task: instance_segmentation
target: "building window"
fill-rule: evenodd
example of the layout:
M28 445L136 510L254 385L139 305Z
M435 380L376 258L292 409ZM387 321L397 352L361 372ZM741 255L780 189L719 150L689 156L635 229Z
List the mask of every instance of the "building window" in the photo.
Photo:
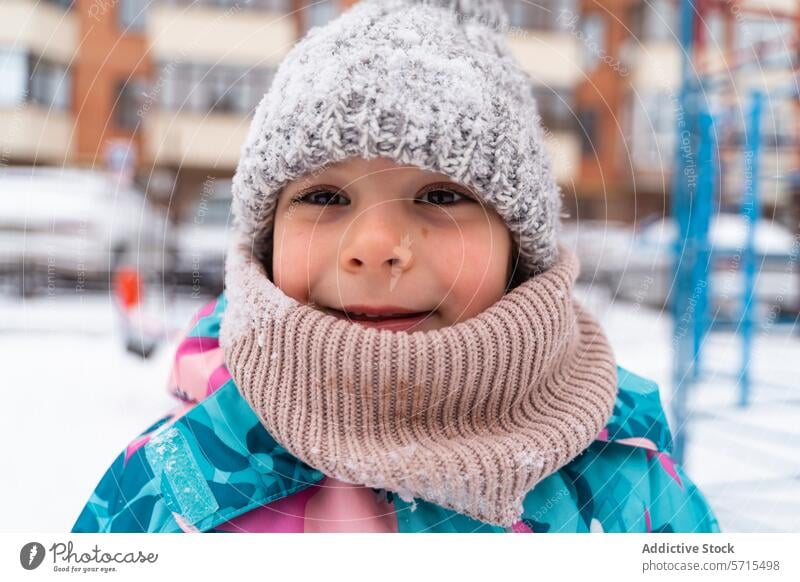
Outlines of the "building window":
M218 113L251 114L269 87L274 73L274 69L263 67L243 67L194 63L164 63L159 68L159 75L153 88L153 94L158 96L161 107L168 110L201 113L214 112Z
M273 12L286 13L294 11L293 0L249 0L248 5Z
M0 98L0 106L13 106L25 103L31 103L55 110L69 110L71 101L71 76L69 66L39 57L27 51L0 46Z
M544 127L552 131L570 131L575 129L575 114L571 107L572 103L572 93L570 89L553 87L541 85L533 85L533 92Z
M321 26L327 23L337 15L337 7L334 0L307 0L301 10L301 14L304 30L306 32L315 26Z
M237 95L240 91L240 74L236 67L216 66L210 70L208 76L207 89L208 109L213 112L220 113L235 113L239 108L241 101L237 99Z
M189 93L190 80L184 71L185 66L180 65L173 62L159 64L158 70L158 76L150 93L159 99L160 106L167 110L179 110L186 106L186 100Z
M668 91L643 91L631 100L632 111L631 122L630 149L633 162L637 168L656 169L662 170L673 163L677 122L675 96Z
M761 146L771 150L782 148L794 147L796 142L794 135L795 119L795 104L791 102L782 102L778 99L768 103L761 115L760 140ZM728 134L725 145L743 149L748 147L748 136L746 123L744 123L738 106L729 105L718 116L727 121L726 127Z
M583 156L594 155L596 151L597 119L597 112L592 108L583 109L578 112L578 122L580 126L579 130L581 139L581 148Z
M282 13L288 13L294 10L293 4L293 0L158 0L162 4L183 6L188 5L202 7L207 7L230 8L259 10Z
M46 0L46 2L62 7L65 10L71 10L74 0Z
M578 0L502 0L509 19L509 26L516 28L521 28L543 30L565 30L569 28L569 24L578 13Z
M770 18L747 16L736 21L735 36L735 46L736 50L746 54L744 66L736 67L740 69L749 69L761 71L764 67L775 68L786 68L793 67L793 50L796 50L795 39L794 23L789 21L780 21Z
M0 106L14 106L23 103L27 97L28 73L28 56L25 51L4 47L0 47L0 82Z
M717 45L720 47L724 47L726 43L725 28L725 21L722 13L718 12L713 12L705 16L705 33L708 36L709 42L712 46ZM675 37L677 41L680 37L679 32L676 28Z
M143 80L135 79L130 79L121 81L117 84L117 97L114 109L114 116L115 124L120 128L131 130L136 130L140 122L140 114L146 95L146 84Z
M599 13L593 12L585 15L581 22L581 26L583 37L581 44L583 64L584 69L588 72L594 70L597 66L601 57L607 54L606 48L607 36L607 24L605 18Z
M679 28L679 12L678 3L668 0L650 0L646 2L634 4L630 9L630 28L633 36L642 42L655 41L678 41L680 37Z
M146 13L150 0L119 0L118 11L118 23L120 28L125 32L138 32L144 30L146 22Z
M70 106L71 80L68 67L62 64L39 58L29 53L28 58L28 65L30 73L28 80L27 94L29 102L53 109L60 110L68 110Z

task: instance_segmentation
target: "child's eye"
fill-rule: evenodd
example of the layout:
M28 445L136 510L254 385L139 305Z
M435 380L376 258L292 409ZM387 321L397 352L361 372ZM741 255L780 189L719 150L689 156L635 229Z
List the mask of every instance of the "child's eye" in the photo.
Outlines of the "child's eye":
M338 192L327 189L322 189L300 195L294 198L293 201L317 205L329 206L330 205L344 205L349 204L349 201Z
M474 200L470 197L454 190L437 188L427 191L416 200L436 205L452 205L462 200L466 201L470 201ZM429 200L424 200L426 196Z

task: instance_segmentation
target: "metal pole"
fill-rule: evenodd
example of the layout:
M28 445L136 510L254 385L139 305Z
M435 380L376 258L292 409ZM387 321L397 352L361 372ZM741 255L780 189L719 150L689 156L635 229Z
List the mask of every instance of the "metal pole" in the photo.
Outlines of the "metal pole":
M692 279L693 287L692 296L694 300L692 381L698 381L702 366L702 349L710 325L708 297L711 293L711 248L709 242L709 234L714 206L716 175L716 162L713 115L705 110L699 115L698 178L692 221L691 254L693 260L692 271Z
M759 215L759 163L761 144L760 125L763 97L761 91L752 91L751 96L751 107L744 162L745 174L745 186L743 192L741 211L747 222L746 240L743 257L744 292L742 298L743 303L741 328L742 342L742 357L740 377L740 394L739 405L743 407L749 403L751 385L750 366L752 351L753 320L757 298L755 291L755 230Z
M673 379L671 407L676 424L674 432L673 455L678 462L683 462L685 444L685 424L686 384L691 372L688 368L692 359L691 336L686 330L689 304L691 276L687 263L684 248L690 229L691 207L696 181L695 137L696 133L696 104L697 89L692 70L693 32L695 18L693 1L681 0L679 30L682 79L679 96L679 109L677 113L676 136L676 147L671 202L672 215L678 227L673 250L673 272L676 278L670 306L673 324Z

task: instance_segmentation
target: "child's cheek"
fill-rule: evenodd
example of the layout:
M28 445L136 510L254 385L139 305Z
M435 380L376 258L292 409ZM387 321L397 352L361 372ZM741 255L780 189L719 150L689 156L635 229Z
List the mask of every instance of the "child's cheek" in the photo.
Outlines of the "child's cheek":
M305 304L309 295L309 289L314 284L325 265L335 265L335 245L331 246L328 240L329 236L324 229L314 229L312 225L298 223L278 226L275 231L273 262L273 271L276 285L288 295Z
M475 315L499 299L504 292L508 274L508 262L511 251L510 237L504 226L499 229L491 228L485 224L461 224L459 229L444 231L430 231L424 241L425 247L425 259L430 272L434 272L438 285L448 295L443 298L442 306L451 317L459 321Z
M484 275L489 278L505 276L511 249L510 235L504 225L487 224L487 220L484 216L480 221L463 221L448 228L428 229L428 233L423 242L429 250L431 259L437 259L443 266L471 277L477 274L479 278Z

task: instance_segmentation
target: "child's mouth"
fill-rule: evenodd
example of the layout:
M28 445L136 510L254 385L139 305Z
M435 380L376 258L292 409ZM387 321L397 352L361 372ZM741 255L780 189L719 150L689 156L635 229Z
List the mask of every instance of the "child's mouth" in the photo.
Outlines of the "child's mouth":
M349 308L345 311L328 307L326 311L338 318L361 324L362 326L397 331L405 331L417 327L433 314L436 310L415 312L399 309Z

